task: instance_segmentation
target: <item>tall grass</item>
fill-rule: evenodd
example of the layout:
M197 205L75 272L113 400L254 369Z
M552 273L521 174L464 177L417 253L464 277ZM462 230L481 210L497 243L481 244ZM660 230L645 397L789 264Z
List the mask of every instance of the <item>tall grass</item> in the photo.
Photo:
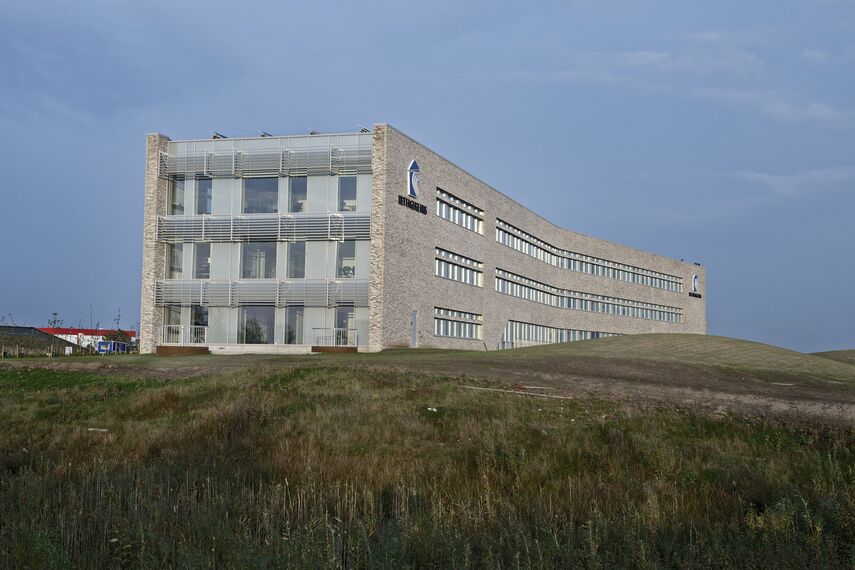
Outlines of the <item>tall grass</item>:
M454 380L338 368L281 371L260 369L239 375L168 382L76 375L66 380L60 372L0 370L0 566L41 568L124 567L464 568L617 567L852 567L855 563L855 441L849 428L755 422L658 409L625 409L605 402L523 398L514 395L460 390Z

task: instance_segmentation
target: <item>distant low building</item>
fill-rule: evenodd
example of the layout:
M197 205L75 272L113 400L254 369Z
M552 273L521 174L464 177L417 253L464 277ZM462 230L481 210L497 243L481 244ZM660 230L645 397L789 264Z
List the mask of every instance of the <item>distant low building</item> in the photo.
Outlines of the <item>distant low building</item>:
M115 334L116 330L105 329L65 328L57 328L45 327L38 330L72 343L81 348L97 348L99 342L106 341L108 336ZM135 342L136 336L136 332L132 330L122 331L133 342Z
M74 354L79 350L79 346L63 338L45 332L37 328L24 326L0 326L0 358L27 356L41 356L65 354Z

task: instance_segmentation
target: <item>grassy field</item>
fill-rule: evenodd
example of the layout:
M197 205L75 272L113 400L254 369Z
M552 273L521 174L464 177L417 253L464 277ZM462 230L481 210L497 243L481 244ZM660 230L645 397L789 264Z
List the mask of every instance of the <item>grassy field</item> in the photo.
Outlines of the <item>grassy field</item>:
M280 356L205 356L174 358L143 356L0 361L0 366L43 367L66 371L94 372L142 378L182 379L207 374L233 374L256 366L292 367L343 366L383 372L414 372L433 376L491 381L516 390L535 385L556 394L632 402L653 401L686 407L697 407L745 416L778 417L785 415L809 415L829 421L855 424L855 365L743 340L702 335L655 334L618 337L497 352L418 350L391 350L376 354Z
M634 362L642 368L660 363L668 379L647 384L662 390L690 372L723 390L741 378L753 387L783 390L782 380L822 393L824 399L852 397L855 365L712 337L706 349L692 338L663 339L637 337L638 347L619 338L490 354L425 351L285 358L209 357L41 361L42 367L0 367L0 566L43 568L130 567L456 568L673 567L855 567L855 435L850 424L812 415L749 416L654 400L572 394L565 384L583 372L639 386L648 371L634 379L618 377ZM552 387L524 384L531 378L550 380L541 368L559 376ZM521 385L514 371L533 370ZM520 395L528 389L551 397Z
M855 349L851 350L845 350L833 351L814 353L815 356L826 358L849 364L855 364Z

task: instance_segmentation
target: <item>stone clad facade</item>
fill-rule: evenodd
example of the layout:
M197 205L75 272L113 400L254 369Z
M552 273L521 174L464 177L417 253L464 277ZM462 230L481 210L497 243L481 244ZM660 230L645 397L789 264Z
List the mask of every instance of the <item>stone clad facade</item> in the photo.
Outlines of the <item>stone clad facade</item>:
M372 220L383 219L383 241L375 247L383 248L383 274L394 277L394 287L384 287L382 295L382 318L371 324L382 331L382 339L376 342L384 347L409 345L411 340L411 316L417 311L417 346L484 350L498 348L507 320L576 330L623 334L673 332L705 334L707 329L705 299L706 277L704 268L569 231L552 224L388 125L377 125L375 129L375 148L383 148L385 168L383 179L375 179L374 192L385 197L374 201L382 207L372 211ZM684 322L676 323L558 308L495 292L494 279L497 268L565 289L682 308ZM681 293L558 268L498 243L496 237L497 218L560 248L680 277L685 285ZM481 339L438 338L434 335L433 314L436 305L483 315ZM477 287L434 276L435 247L438 247L483 262L483 287ZM437 187L484 210L482 235L435 216L435 192ZM396 204L397 197L405 192L406 167L414 158L420 166L421 194L417 200L428 206L429 215L425 216ZM688 296L695 273L701 298Z
M706 333L706 276L704 268L569 231L555 226L392 127L381 123L366 135L329 135L326 141L305 137L237 140L217 159L222 140L207 145L205 165L191 167L182 155L193 141L175 145L161 135L148 136L141 346L145 353L164 343L163 307L179 304L182 326L205 305L206 318L227 319L227 324L204 323L217 331L204 337L213 350L235 350L252 305L264 305L271 316L268 345L241 345L241 352L299 351L326 339L372 351L404 346L485 350L612 335L657 332ZM158 216L162 224L212 223L221 218L259 225L262 215L241 213L238 189L254 176L278 176L279 199L278 234L246 233L241 237L171 236L171 243L185 239L185 262L202 240L213 240L212 252L228 252L230 271L214 269L223 253L211 255L211 281L194 279L185 270L181 283L165 278L166 244L158 231ZM167 215L168 191L174 169L164 176L163 164L179 164L197 178L214 176L215 204L228 179L233 206L209 216ZM246 280L234 268L242 265L246 243L261 240L278 241L276 279ZM285 211L294 181L308 173L308 211ZM284 229L318 220L327 215L328 235L289 233ZM293 278L291 248L306 248L306 278ZM341 211L345 181L355 177L358 190L352 211ZM345 277L335 267L344 251L356 251ZM324 286L325 296L295 297L293 291ZM277 152L280 167L269 172L256 169ZM233 170L202 171L231 158ZM311 264L328 266L327 273L308 274ZM301 335L294 337L295 310L300 316ZM306 171L299 154L310 146ZM315 263L307 258L325 252L326 261ZM188 292L182 297L168 295L177 288ZM414 191L410 180L415 169L418 181ZM228 295L210 292L228 289Z
M153 133L146 136L146 162L143 239L142 282L141 292L140 353L150 353L154 351L162 324L162 312L155 304L155 289L157 280L163 276L164 262L164 247L156 242L158 217L166 214L167 180L158 176L158 162L161 153L166 151L168 138L158 133Z

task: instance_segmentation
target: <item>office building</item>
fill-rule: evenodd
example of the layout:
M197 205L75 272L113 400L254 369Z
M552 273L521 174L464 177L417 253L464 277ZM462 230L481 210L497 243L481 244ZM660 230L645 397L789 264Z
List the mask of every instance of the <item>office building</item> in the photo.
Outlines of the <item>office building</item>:
M160 134L148 135L140 351L151 352L161 345L208 346L212 352L301 352L313 346L353 346L372 351L393 347L421 347L490 350L628 334L657 332L706 333L705 268L569 231L556 226L387 124L379 124L367 132L174 141ZM555 202L563 207L573 190L556 187Z

